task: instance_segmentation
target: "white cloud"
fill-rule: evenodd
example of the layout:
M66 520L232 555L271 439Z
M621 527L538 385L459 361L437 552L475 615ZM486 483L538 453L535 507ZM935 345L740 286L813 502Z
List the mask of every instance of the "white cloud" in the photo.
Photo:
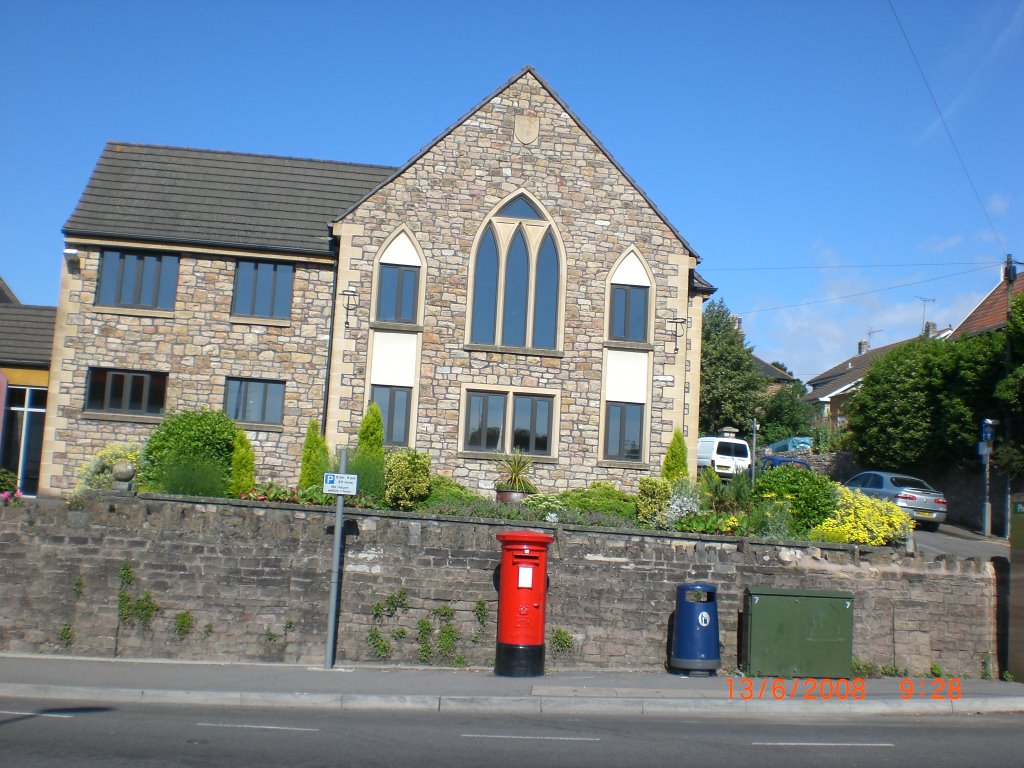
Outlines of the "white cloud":
M1008 213L1010 206L1010 200L1008 196L998 193L994 193L989 198L987 204L987 209L989 213L995 216L1004 216Z

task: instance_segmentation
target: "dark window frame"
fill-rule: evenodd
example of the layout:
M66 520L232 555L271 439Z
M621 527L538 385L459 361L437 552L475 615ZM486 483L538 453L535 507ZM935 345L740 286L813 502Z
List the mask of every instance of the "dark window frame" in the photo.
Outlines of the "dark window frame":
M287 382L280 380L269 380L239 377L226 377L225 382L223 410L232 419L242 424L283 425L284 403L287 386ZM248 399L250 386L263 387L260 396L259 414L260 418L256 419L242 418L246 415L244 406ZM279 408L281 415L281 420L267 419L270 385L280 385L281 398ZM234 414L229 409L230 389L234 383L238 385L238 390L235 400Z
M291 263L245 259L238 259L236 263L232 296L231 315L237 317L278 319L279 320L290 320L294 294L295 265ZM261 313L256 311L259 300L260 270L271 270L269 297L269 313ZM239 285L242 274L242 266L251 266L253 268L251 292L245 297L240 296ZM283 311L276 310L280 291L285 291L283 273L287 269L287 308Z
M112 251L101 251L97 279L97 284L94 305L132 309L154 309L172 312L175 307L180 260L177 254ZM147 262L155 264L155 271L149 297L143 297L143 293ZM125 301L126 288L125 281L130 278L132 283L128 291L130 297ZM165 296L162 287L166 288L170 296ZM173 280L173 286L165 285ZM111 265L115 259L117 264Z
M606 416L604 456L605 460L631 462L639 463L643 461L644 404L640 403L614 402L610 401L606 403ZM625 426L627 422L629 409L639 409L639 415L637 419L639 426L639 432L636 442L639 456L633 457L626 454L626 431ZM613 411L618 411L619 439L615 446L611 446L611 432L613 417Z
M87 375L84 412L158 416L165 412L168 373L160 372L89 367ZM135 408L131 407L133 386L141 383L141 407ZM159 403L152 399L162 390L163 396ZM99 407L93 407L92 403L97 399L98 394L100 402ZM94 390L98 385L103 387L102 395ZM118 394L116 384L121 381ZM154 381L160 386L154 388ZM118 402L114 402L115 396Z
M418 305L420 266L380 262L378 276L380 289L377 298L377 321L416 324L418 316ZM395 294L393 298L394 317L383 317L384 302L382 300L385 270L395 270ZM404 282L403 275L411 273L413 277L411 286L412 294L411 316L405 318L402 311L404 296L403 286Z
M646 286L641 286L613 283L611 287L611 298L609 316L609 340L647 343L649 332L649 306L650 288ZM638 295L643 295L643 326L642 333L638 335L631 333L631 324L630 320L633 314L633 305ZM620 319L623 327L622 334L616 334L616 327ZM618 311L619 303L617 299L617 295L623 295L622 309ZM618 317L621 310L622 318Z
M469 451L504 451L505 447L508 398L509 393L483 390L468 390L466 400L466 417L464 437L464 448ZM502 401L500 430L498 444L495 448L488 448L487 443L488 429L493 428L488 422L488 415L491 410L489 401L493 398ZM481 442L478 444L471 441L474 425L469 417L472 412L472 402L478 398L481 402L480 434Z
M410 429L412 406L412 388L408 387L389 385L371 385L371 402L377 402L379 407L378 393L387 393L387 411L385 416L382 409L384 437L384 446L410 446ZM404 427L405 441L396 441L394 435L398 409L395 406L396 395L400 392L406 395L406 406L404 416Z
M554 395L542 395L512 392L512 448L518 447L526 454L542 456L551 456L553 448ZM516 418L519 404L524 401L528 402L530 411L529 418L529 432L528 443L525 448L517 444ZM547 448L542 450L536 447L538 434L537 425L537 411L539 402L544 402L548 408L548 414L546 426Z

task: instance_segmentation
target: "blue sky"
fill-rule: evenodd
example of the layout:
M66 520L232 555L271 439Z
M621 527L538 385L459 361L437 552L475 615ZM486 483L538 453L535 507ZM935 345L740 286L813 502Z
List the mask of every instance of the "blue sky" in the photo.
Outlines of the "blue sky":
M700 270L742 322L756 355L783 362L805 380L848 357L870 332L873 347L917 334L923 319L956 325L997 282L1004 253L1024 259L1024 151L1024 0L891 0L975 186L968 181L887 0L666 2L369 2L59 2L0 2L0 273L24 303L56 304L62 246L61 231L106 140L113 140L400 165L526 64L533 64L704 258Z

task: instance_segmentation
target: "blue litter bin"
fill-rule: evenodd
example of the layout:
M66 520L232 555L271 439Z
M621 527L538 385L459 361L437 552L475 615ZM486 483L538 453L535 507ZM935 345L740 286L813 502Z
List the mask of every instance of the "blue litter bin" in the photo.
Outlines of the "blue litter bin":
M704 672L711 675L721 666L717 603L717 590L713 585L706 583L681 584L677 588L676 605L670 659L670 668L679 670Z

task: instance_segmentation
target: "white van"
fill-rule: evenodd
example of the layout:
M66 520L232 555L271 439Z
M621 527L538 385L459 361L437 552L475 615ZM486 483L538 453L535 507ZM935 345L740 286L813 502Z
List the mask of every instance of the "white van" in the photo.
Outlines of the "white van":
M697 443L697 467L698 473L706 468L711 468L720 476L727 479L735 475L748 471L751 463L751 454L748 444L742 439L722 437L700 437Z

